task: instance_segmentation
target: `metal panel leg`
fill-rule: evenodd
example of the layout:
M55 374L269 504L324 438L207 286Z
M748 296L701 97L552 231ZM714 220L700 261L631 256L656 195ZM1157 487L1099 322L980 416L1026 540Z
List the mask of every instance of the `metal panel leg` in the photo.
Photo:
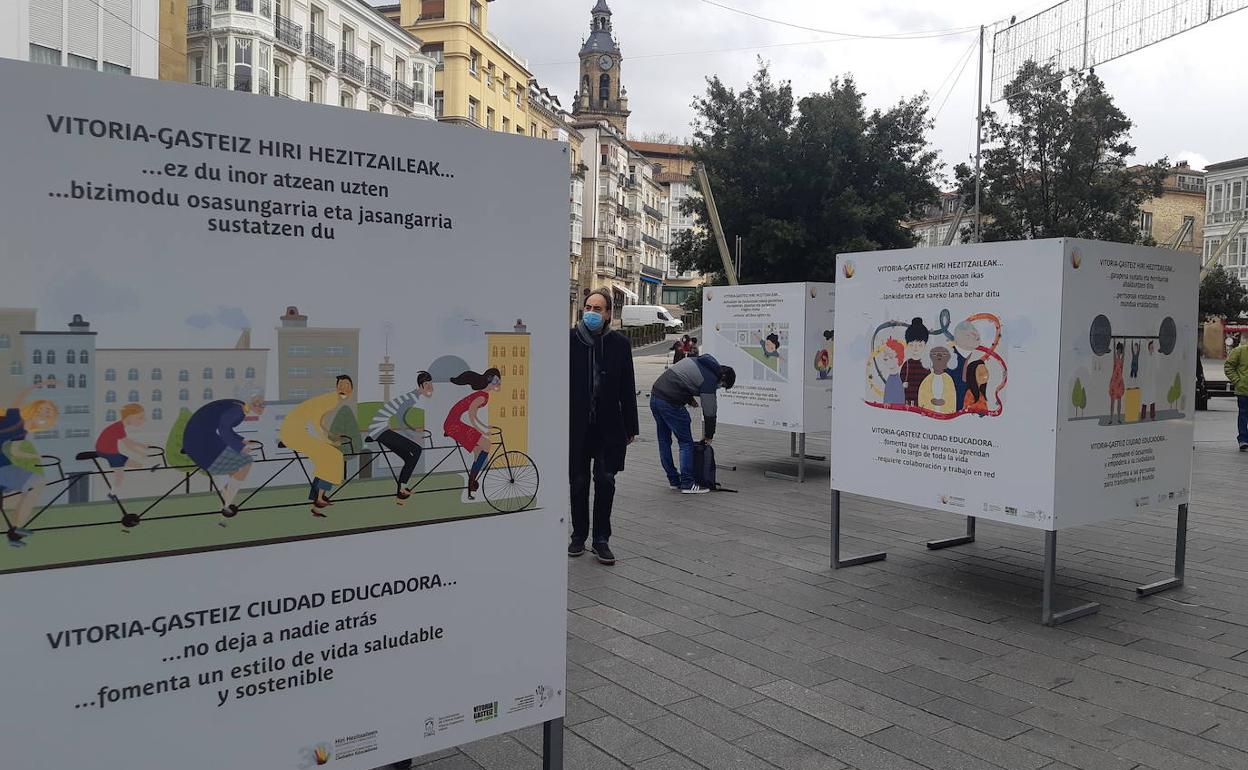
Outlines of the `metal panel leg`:
M831 505L831 564L833 569L837 569L885 560L887 556L886 552L880 552L842 559L840 553L840 540L841 536L840 525L840 494L839 490L833 490Z
M1056 554L1057 532L1050 530L1045 532L1044 572L1042 594L1042 624L1048 626L1054 626L1097 613L1101 606L1097 603L1090 603L1065 610L1054 612L1054 587L1056 568Z
M543 751L542 766L543 770L563 770L564 764L563 736L564 718L560 717L543 723Z
M806 459L824 461L826 457L807 454L805 449L806 443L806 434L790 433L791 441L791 451L790 456L798 460L797 476L775 471L764 471L764 477L769 478L804 483Z
M1187 538L1188 504L1183 504L1178 507L1175 548L1174 571L1173 577L1147 585L1141 586L1136 589L1138 597L1149 596L1173 588L1181 587L1184 583L1185 563Z
M798 460L798 483L804 483L805 475L806 453L805 449L806 441L806 436L804 432L799 435L798 448L799 455Z
M928 549L935 550L962 545L975 542L976 524L976 518L969 515L966 519L966 535L934 541L929 541L926 545Z

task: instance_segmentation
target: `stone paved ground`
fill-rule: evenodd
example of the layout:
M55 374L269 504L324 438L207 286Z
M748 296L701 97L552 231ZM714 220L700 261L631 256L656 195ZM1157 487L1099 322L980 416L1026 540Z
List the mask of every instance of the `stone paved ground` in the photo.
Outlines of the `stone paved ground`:
M683 497L668 491L657 462L647 411L643 411L644 434L619 479L613 546L621 563L610 569L583 558L569 562L566 767L589 770L763 769L956 770L1248 770L1248 504L1248 457L1234 452L1232 401L1220 400L1199 421L1186 588L1137 601L1134 586L1168 576L1173 552L1173 518L1144 517L1071 531L1058 540L1062 604L1091 599L1103 603L1100 614L1053 630L1038 625L1042 535L1032 530L981 522L976 544L935 552L924 549L927 539L959 534L959 519L852 497L845 499L846 554L886 548L888 561L834 572L829 569L827 464L815 463L806 485L763 479L764 468L786 469L787 435L725 427L717 444L720 462L739 466L720 480L741 493ZM540 727L416 760L426 770L540 768ZM644 391L662 365L656 358L639 360L639 380Z

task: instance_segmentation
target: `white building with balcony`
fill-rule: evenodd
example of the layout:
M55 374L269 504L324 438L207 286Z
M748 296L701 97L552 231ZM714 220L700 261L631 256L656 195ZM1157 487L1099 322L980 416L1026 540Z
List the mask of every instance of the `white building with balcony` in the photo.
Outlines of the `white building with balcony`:
M384 17L362 0L191 0L187 18L188 80L193 83L297 100L433 120L435 60L421 52L421 41Z
M1230 239L1219 262L1248 286L1248 224L1245 220L1248 213L1248 157L1209 165L1205 169L1206 208L1205 223L1203 231L1203 259L1208 260L1219 251L1224 241Z
M666 214L665 225L667 248L663 263L665 276L660 303L674 309L680 307L706 280L698 271L680 271L670 257L671 249L677 244L683 233L697 230L694 214L683 212L683 202L687 199L700 199L701 195L691 177L681 173L664 172L655 177L666 190Z
M159 41L159 0L7 0L0 2L0 57L93 70L154 78L158 77Z

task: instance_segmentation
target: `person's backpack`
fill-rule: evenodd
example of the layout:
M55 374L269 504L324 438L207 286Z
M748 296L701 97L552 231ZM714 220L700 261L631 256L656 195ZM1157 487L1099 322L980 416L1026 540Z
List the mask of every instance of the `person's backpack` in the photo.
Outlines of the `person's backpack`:
M715 491L735 492L736 490L727 489L719 485L716 480L716 463L714 450L712 446L700 441L694 444L693 473L695 485Z

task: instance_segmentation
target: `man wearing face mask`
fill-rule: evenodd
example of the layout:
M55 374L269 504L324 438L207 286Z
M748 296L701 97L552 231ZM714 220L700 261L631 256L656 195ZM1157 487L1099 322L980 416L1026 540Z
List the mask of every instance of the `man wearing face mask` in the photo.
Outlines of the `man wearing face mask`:
M608 544L611 533L610 519L615 489L615 474L623 470L627 445L633 442L639 431L631 345L623 335L610 330L612 300L606 290L595 290L586 297L582 319L570 332L569 469L573 533L568 549L568 556L577 557L584 553L587 539L597 560L606 565L614 564L615 558ZM589 501L591 484L594 495L592 510L592 539Z

